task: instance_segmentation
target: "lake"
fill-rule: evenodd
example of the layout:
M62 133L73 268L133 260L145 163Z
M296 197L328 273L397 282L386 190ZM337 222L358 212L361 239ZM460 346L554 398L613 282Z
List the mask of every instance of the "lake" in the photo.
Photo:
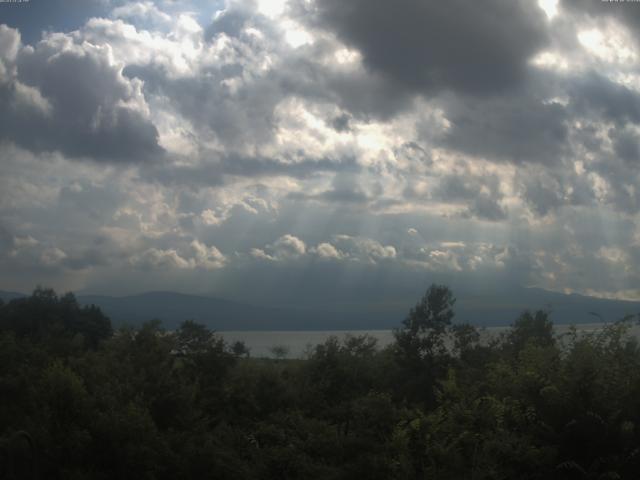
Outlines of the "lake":
M377 339L379 349L393 343L393 332L389 330L355 330L353 331L236 331L218 332L228 342L243 341L249 349L252 357L274 357L270 349L275 346L282 346L288 349L287 358L303 358L309 349L325 341L331 336L336 336L341 339L347 334L356 335L362 335L367 334ZM482 337L485 341L509 329L509 327L485 327L480 329ZM575 325L578 331L583 333L595 331L601 328L605 324L597 323ZM554 330L558 336L569 331L570 325L555 325ZM632 329L633 334L640 338L640 327L634 325Z

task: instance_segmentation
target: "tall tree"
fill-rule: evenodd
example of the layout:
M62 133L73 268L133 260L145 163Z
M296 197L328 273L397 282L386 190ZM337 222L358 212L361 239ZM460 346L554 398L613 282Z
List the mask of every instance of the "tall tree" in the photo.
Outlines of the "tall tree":
M447 353L445 342L448 329L454 316L453 307L456 301L450 289L443 285L432 284L415 307L411 309L401 328L394 331L395 340L394 351L399 364L404 372L402 383L399 387L411 399L424 401L428 405L432 405L435 400L435 386L437 379L443 376L446 370L449 357Z

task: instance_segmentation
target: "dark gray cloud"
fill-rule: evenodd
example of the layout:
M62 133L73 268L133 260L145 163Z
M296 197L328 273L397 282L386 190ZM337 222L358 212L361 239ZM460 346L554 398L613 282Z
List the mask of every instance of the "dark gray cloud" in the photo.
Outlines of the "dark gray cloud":
M592 168L606 183L607 187L603 196L603 202L610 206L617 213L636 214L640 211L640 192L637 187L640 183L640 172L637 165L637 160L629 156L634 152L620 152L621 145L617 135L610 130L609 134L613 142L614 152L599 152L599 158ZM622 146L622 148L629 148L629 146ZM622 133L624 139L625 134Z
M507 219L507 212L496 200L489 195L481 194L473 201L469 208L469 214L474 217L481 219L492 221L501 221Z
M617 156L625 161L637 166L640 161L640 139L637 132L630 129L625 129L621 130L615 129L610 129L609 136L613 142L614 150Z
M507 212L500 203L503 195L500 189L500 179L495 175L489 174L481 176L473 175L467 171L463 173L448 174L439 179L439 183L433 193L435 198L448 203L455 203L462 202L468 204L467 209L463 214L490 221L499 221L507 218Z
M393 153L396 159L400 161L408 161L410 165L414 167L419 166L430 166L433 162L430 151L415 141L406 142L394 149Z
M587 74L570 78L566 83L567 92L571 100L570 107L573 114L615 122L617 125L622 125L626 122L640 123L640 94L619 83L614 82L607 78L595 72L588 72Z
M35 48L28 47L19 49L0 59L6 72L0 86L0 105L3 110L12 114L0 116L0 137L14 142L34 152L59 151L69 156L120 162L135 163L156 159L164 153L158 142L158 130L144 114L144 98L136 85L122 77L118 64L113 64L108 49L74 42L71 37L58 35L48 37L37 44ZM3 35L19 39L18 32L0 26Z
M423 93L443 89L448 89L480 95L501 92L519 83L526 75L528 58L544 45L546 39L544 14L535 2L519 1L504 2L499 0L472 2L457 0L453 2L426 2L419 0L404 0L393 2L378 0L357 0L351 1L327 0L317 2L311 11L301 7L302 14L306 14L307 21L336 32L344 41L361 51L366 65L373 71L381 73L390 78L401 88Z
M296 200L312 200L329 203L338 204L345 206L365 206L374 199L364 191L361 186L358 177L355 175L343 172L335 175L330 188L317 193L312 194L304 192L293 192L288 195L288 198Z
M298 72L298 65L309 73L309 77L291 76L283 81L283 86L291 86L293 91L307 98L314 98L335 103L355 116L366 121L372 118L388 120L404 110L411 109L413 94L385 76L376 72L368 72L359 68L346 70L322 66L316 64L310 65L305 61L296 61L291 64L291 73ZM305 83L297 84L300 79ZM310 66L304 68L305 63Z
M636 176L628 181L623 181L613 184L610 192L608 192L607 199L614 206L617 211L633 215L640 212L640 194L635 187L638 185L638 177Z
M552 169L545 169L537 165L520 170L516 178L516 188L529 208L538 216L545 216L565 206L586 206L593 205L596 200L596 196L591 182L585 174L578 174L573 170L565 166L559 165Z
M563 193L560 188L561 187L557 179L550 177L531 176L527 175L523 180L522 188L523 190L523 197L532 210L537 214L541 216L545 216L550 212L564 205L565 201Z
M604 197L608 203L623 211L634 212L639 201L635 198L635 189L623 186L633 183L638 173L627 167L636 163L639 154L637 132L630 125L640 123L640 94L591 70L582 75L541 74L533 76L515 92L487 99L458 96L443 96L442 104L451 127L434 141L450 149L485 158L490 161L504 161L519 165L518 191L535 214L542 216L568 205L579 206L591 205L596 201L593 186L587 178L588 169L593 169L609 182L610 190ZM576 174L573 161L581 159L582 152L591 152L594 157L583 174ZM606 141L608 135L616 158L611 158ZM603 126L613 123L614 127L603 135ZM543 165L549 170L531 169L531 165ZM428 139L429 131L421 134ZM624 160L623 164L619 164L618 159Z
M350 116L345 113L337 116L332 119L330 123L333 128L338 132L347 132L351 130L349 125L350 121Z
M516 163L530 162L549 164L557 163L567 151L568 129L566 125L569 117L564 106L558 103L545 102L540 92L534 93L524 90L515 94L481 100L464 98L455 98L446 103L446 114L451 126L444 136L443 142L447 146L474 156L480 156L492 161L506 161Z
M281 176L304 179L325 172L357 172L360 168L355 158L349 157L338 159L306 157L302 151L300 156L277 158L242 156L238 154L221 154L217 152L204 153L203 161L194 166L184 166L166 165L150 166L143 171L146 180L153 180L169 185L219 186L232 183L234 178L256 178Z

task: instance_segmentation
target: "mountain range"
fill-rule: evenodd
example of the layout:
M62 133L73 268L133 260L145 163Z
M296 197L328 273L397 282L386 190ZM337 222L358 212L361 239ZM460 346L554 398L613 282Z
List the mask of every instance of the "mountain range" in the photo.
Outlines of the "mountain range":
M125 325L138 325L150 319L159 319L167 329L176 328L183 320L190 319L206 324L210 328L220 331L266 330L360 330L389 329L399 326L414 303L374 306L364 305L313 307L291 305L275 307L254 305L212 297L159 291L126 296L78 295L78 301L84 305L94 304L100 307L116 326ZM513 288L508 292L470 292L459 294L455 309L456 314L455 321L471 323L480 326L494 326L509 325L525 310L544 309L550 311L552 320L559 324L576 324L618 320L627 315L640 315L640 302L603 299L573 294L565 294L534 288ZM0 291L0 298L5 302L25 295L21 293Z

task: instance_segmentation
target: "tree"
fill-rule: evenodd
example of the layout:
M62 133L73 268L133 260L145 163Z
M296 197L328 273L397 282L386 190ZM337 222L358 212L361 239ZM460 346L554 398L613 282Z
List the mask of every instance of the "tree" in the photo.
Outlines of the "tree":
M394 331L395 341L394 350L396 358L404 373L400 379L401 383L398 387L407 396L415 400L422 400L428 405L432 405L435 401L435 387L437 379L443 377L446 371L449 360L445 343L447 331L454 316L453 307L456 301L450 289L443 285L432 284L415 307L411 309L401 328Z
M275 345L271 347L270 346L269 350L272 355L277 359L280 360L284 359L288 356L290 352L290 348L288 346L284 345Z
M458 355L463 356L479 344L480 338L480 334L477 328L467 323L452 325L451 330L453 335L454 347L455 350Z
M553 323L549 318L549 311L538 310L533 314L528 311L523 312L515 322L507 338L509 344L513 349L515 353L521 351L527 344L531 343L540 347L546 347L555 345L555 339L553 333Z
M52 348L56 348L60 350L70 349L72 345L79 345L95 349L99 343L112 335L111 321L102 312L99 308L93 305L81 307L72 293L68 293L60 297L51 289L37 287L30 297L14 299L0 308L0 330L6 330L13 331L18 337L29 338L34 341L47 343Z
M403 322L403 327L394 331L396 345L400 355L408 359L419 360L446 353L444 341L446 332L454 316L453 307L456 301L450 289L443 285L432 284L418 303L410 312L408 316Z
M248 358L250 355L250 350L246 345L244 341L239 340L234 342L231 346L231 350L234 355L239 358L244 357Z
M180 326L176 332L177 350L178 354L185 356L205 353L211 349L216 347L219 342L214 333L204 325L191 320L185 320Z

